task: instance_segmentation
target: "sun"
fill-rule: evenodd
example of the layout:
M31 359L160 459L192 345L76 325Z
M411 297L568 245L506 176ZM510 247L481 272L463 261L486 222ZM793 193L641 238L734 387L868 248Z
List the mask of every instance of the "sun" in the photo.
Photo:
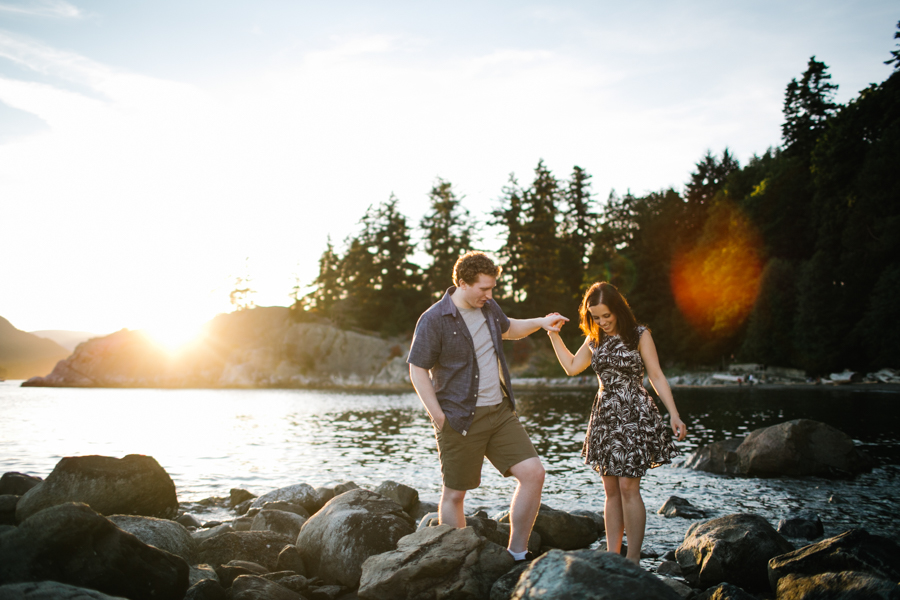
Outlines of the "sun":
M170 354L176 354L182 350L200 337L203 327L203 323L186 319L168 319L162 322L148 325L142 328L147 337Z

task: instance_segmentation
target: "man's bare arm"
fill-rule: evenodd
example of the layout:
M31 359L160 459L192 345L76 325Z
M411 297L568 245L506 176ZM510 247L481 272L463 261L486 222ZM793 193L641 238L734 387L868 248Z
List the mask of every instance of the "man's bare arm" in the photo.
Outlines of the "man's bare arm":
M410 379L420 399L429 415L439 430L443 429L446 419L445 415L438 402L428 370L412 364L410 364Z
M521 339L542 328L548 331L554 331L558 332L564 323L568 321L567 318L557 313L553 313L541 318L523 319L509 319L510 323L510 328L502 335L503 339L512 340Z

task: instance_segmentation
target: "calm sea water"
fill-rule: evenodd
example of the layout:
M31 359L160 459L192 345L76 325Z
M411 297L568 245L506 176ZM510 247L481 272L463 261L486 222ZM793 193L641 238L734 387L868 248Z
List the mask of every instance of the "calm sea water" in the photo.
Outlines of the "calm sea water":
M415 487L423 500L436 501L440 492L440 475L432 428L415 394L369 394L297 390L180 390L21 388L18 382L0 383L0 472L17 471L46 477L61 457L92 454L119 456L135 453L153 456L171 474L182 502L227 495L233 486L259 493L300 482L318 486L349 480L370 488L389 478ZM816 388L744 388L676 388L676 401L691 433L680 446L685 456L702 444L745 434L757 428L797 418L817 419L845 431L880 463L874 471L852 480L800 479L746 479L722 477L671 466L651 470L641 483L648 514L646 546L663 552L678 545L690 523L682 519L665 519L655 512L671 494L684 497L713 516L747 511L766 517L774 525L791 510L810 509L821 515L828 536L856 526L891 536L900 535L896 517L900 487L900 393ZM599 477L580 462L580 449L593 396L590 391L518 392L519 412L548 471L543 501L554 508L603 510L603 492ZM501 477L485 462L482 486L467 495L467 509L485 507L491 514L507 507L515 482ZM228 517L213 511L205 519Z

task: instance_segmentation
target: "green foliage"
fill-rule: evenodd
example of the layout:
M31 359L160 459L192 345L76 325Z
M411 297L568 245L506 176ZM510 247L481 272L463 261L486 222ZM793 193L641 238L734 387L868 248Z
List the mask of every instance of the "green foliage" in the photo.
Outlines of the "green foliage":
M838 107L832 101L838 86L829 82L831 75L827 72L828 66L813 57L809 60L807 69L799 82L794 78L787 86L783 110L785 121L782 126L782 134L785 147L788 153L803 157L807 157L813 148L818 137L824 129L827 121L835 112Z

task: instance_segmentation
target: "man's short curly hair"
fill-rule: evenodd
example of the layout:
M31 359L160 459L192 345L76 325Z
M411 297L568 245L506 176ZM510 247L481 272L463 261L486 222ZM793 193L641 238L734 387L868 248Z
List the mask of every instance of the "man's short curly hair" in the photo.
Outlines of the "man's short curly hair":
M469 285L473 284L477 281L480 274L485 274L496 279L500 275L502 268L494 263L489 257L482 252L478 251L470 251L459 258L456 262L453 269L453 279L454 285L459 286L460 282L464 282Z

